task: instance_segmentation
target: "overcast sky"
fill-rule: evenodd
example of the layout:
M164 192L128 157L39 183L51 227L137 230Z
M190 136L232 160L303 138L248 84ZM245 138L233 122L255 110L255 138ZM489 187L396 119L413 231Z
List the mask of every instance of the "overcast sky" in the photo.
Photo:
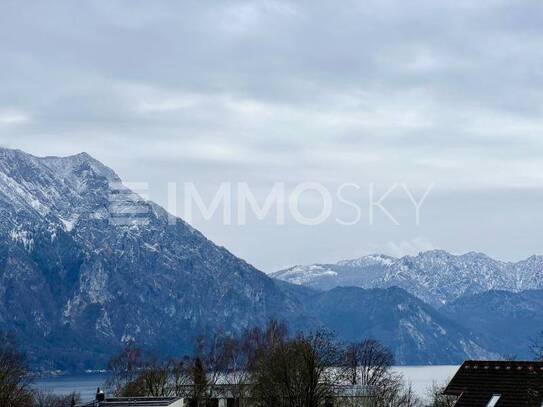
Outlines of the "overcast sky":
M331 191L334 206L332 216L320 226L303 226L289 218L284 226L276 226L273 215L261 221L250 217L246 226L226 225L219 216L207 221L197 216L191 222L213 240L267 272L298 263L326 262L378 252L400 255L439 247L453 252L482 251L501 259L517 259L542 252L543 142L543 1L530 1L317 1L77 1L27 2L3 0L0 11L0 145L40 155L65 155L86 151L117 171L126 182L147 182L149 198L167 206L167 182L178 182L179 207L183 200L183 182L193 182L207 200L222 182L246 182L261 201L277 182L285 182L287 194L300 182L319 181ZM386 199L387 209L401 225L396 225L378 208L373 224L369 225L369 185L378 197L396 183L406 183L416 199L433 185L421 209L420 225L416 224L412 203L400 186ZM357 215L353 207L338 200L334 193L344 183L357 183L346 194L360 206L361 220L352 226L339 225L335 218L350 219ZM319 196L306 193L302 207L310 214L319 212Z

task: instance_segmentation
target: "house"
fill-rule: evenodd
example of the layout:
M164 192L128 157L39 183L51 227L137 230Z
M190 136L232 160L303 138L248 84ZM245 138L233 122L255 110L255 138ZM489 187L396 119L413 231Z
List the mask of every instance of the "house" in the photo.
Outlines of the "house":
M194 400L188 397L107 397L99 388L94 401L78 405L78 407L202 407L202 403L199 404ZM335 396L327 400L325 406L328 407L373 407L375 399L370 393L367 387L358 385L337 385L334 390ZM236 394L232 385L224 384L218 384L213 387L212 393L208 399L203 403L205 407L235 407L239 406L239 400L235 398L234 394ZM192 393L192 386L188 384L182 392L188 395Z
M184 407L183 400L184 399L177 397L120 397L110 398L106 397L104 392L98 387L96 394L95 400L87 403L80 404L76 407L153 407Z
M444 391L444 394L458 397L455 407L518 407L522 406L531 407L543 407L543 362L513 361L466 361L461 366Z
M84 404L80 404L79 407L184 407L183 399L175 397L145 397L127 398L121 397L123 398L105 398L101 400L95 400Z
M161 397L156 398L152 397L139 397L137 398L106 398L101 401L94 401L84 404L78 405L81 407L183 407L183 400L179 398Z

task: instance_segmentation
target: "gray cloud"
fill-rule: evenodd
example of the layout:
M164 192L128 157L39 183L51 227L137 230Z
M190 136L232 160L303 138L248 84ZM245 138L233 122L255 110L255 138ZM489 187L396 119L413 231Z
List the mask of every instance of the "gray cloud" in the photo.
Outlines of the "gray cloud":
M421 189L433 182L437 191L448 196L433 214L444 217L433 223L455 231L444 236L436 227L382 227L358 233L323 226L310 233L313 239L297 246L291 240L307 239L307 229L293 225L278 229L256 223L241 228L221 226L220 222L201 222L195 226L257 265L269 270L290 262L326 261L395 242L430 241L435 245L456 250L489 250L500 258L526 253L507 237L518 229L518 223L503 220L503 236L490 245L467 241L464 236L484 211L484 203L462 220L452 217L450 201L468 192L496 208L497 213L506 213L512 200L533 208L533 191L542 185L543 67L543 5L538 1L378 1L348 1L341 4L323 1L154 1L67 1L22 3L6 0L0 7L0 144L41 155L74 153L85 150L119 171L125 180L150 182L154 198L163 204L166 181L191 181L211 190L224 180L248 182L263 193L277 180L292 183L318 179L333 187L345 182L375 183L385 189L393 182L406 182ZM488 191L508 191L517 191L491 204ZM251 244L253 234L266 244Z

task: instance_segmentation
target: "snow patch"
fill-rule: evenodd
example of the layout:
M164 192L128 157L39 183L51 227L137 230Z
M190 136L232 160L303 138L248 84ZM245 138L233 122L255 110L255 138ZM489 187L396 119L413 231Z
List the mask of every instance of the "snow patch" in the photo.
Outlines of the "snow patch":
M18 230L14 229L14 230L10 231L10 238L14 241L18 243L21 243L25 249L25 250L30 251L29 252L33 250L34 245L34 241L30 233L26 231L22 230Z
M64 227L64 230L67 232L71 232L75 226L77 222L79 217L78 216L74 216L73 218L67 219L60 218L61 221Z
M302 285L307 282L311 281L318 278L329 277L335 277L338 273L328 268L324 267L320 265L312 265L310 266L296 266L292 268L287 270L282 274L281 278L294 284Z
M146 243L144 243L144 246L148 249L153 252L157 252L159 251L158 248L158 244L153 245Z
M129 334L124 334L121 339L121 342L124 343L133 342L135 341L135 337Z

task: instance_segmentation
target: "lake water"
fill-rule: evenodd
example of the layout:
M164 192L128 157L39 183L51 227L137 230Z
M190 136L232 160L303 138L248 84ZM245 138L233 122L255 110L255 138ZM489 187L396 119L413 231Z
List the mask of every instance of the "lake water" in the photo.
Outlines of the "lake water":
M426 399L428 390L433 384L444 385L454 376L459 367L454 365L441 365L437 366L404 366L394 367L394 370L402 374L406 381L410 383L415 393L421 398Z
M33 387L40 389L50 391L57 394L69 394L73 392L80 393L82 401L90 401L94 399L98 387L103 388L107 377L105 374L80 374L82 375L64 376L54 377L37 380Z
M97 387L103 387L106 379L108 375L102 374L84 374L86 375L66 376L43 379L36 382L35 387L61 394L68 394L72 392L79 392L83 401L91 401L95 396ZM451 378L459 367L457 366L401 366L399 367L394 367L394 371L401 373L408 382L412 385L414 390L420 397L426 397L428 389L434 383L443 384Z

